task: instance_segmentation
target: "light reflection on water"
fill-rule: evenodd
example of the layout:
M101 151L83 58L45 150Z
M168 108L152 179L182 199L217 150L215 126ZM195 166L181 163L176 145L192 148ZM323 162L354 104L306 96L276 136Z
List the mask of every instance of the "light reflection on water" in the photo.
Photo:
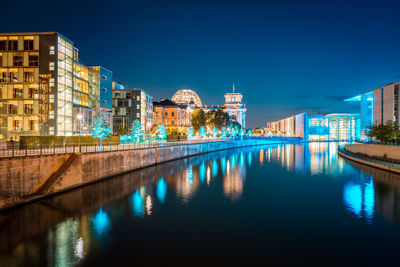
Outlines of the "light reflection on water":
M351 228L355 222L359 228L367 224L380 229L383 222L400 223L400 176L348 162L336 155L337 142L322 143L318 142L303 145L279 145L224 151L177 161L142 170L77 190L6 213L0 217L5 227L1 227L0 265L24 265L28 260L36 265L65 266L97 262L97 258L106 257L107 253L119 254L124 258L123 252L104 247L111 242L123 242L115 240L130 240L125 246L134 246L136 239L149 243L149 248L157 245L148 233L157 232L166 224L181 229L170 240L166 231L160 236L173 243L176 250L181 246L172 240L184 238L189 232L185 229L200 224L211 224L218 229L231 225L230 238L251 237L253 227L259 236L267 235L275 242L283 242L279 237L289 229L279 230L287 222L310 225L310 236L325 223L313 225L314 219L332 216L331 221L340 221L342 226ZM293 246L310 246L298 242L310 239L297 237L308 228L303 225L302 230L291 232ZM265 253L249 250L248 245L239 248L250 256L261 256ZM223 231L213 233L215 240L224 240ZM392 237L399 236L399 230L394 227ZM279 229L270 232L264 227L269 224L271 229ZM330 229L336 226L332 224L324 226ZM325 206L322 217L320 208ZM301 210L301 216L293 215ZM211 215L210 220L200 222ZM192 241L202 239L193 237ZM182 220L187 224L180 224Z

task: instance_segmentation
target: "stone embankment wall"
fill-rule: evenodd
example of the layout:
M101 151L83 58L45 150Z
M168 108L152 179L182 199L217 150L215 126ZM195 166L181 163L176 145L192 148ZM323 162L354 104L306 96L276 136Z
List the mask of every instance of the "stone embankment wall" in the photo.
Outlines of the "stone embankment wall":
M352 153L362 153L371 156L386 157L392 159L399 159L400 161L400 146L381 145L375 144L353 144L351 145L346 145L346 150Z
M18 158L0 159L0 209L29 201L45 196L73 188L138 169L173 160L186 157L221 150L249 146L282 143L282 141L260 140L238 140L236 141L229 141L182 145L178 146L151 148L145 149L79 154L77 158L51 184L47 192L42 192L38 196L38 191L50 177L53 174L66 162L70 154L47 156L31 156Z

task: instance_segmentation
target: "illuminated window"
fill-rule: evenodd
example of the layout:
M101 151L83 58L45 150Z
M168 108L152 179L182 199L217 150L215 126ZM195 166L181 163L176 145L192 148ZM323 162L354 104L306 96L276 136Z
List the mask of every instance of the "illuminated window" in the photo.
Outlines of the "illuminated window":
M0 69L0 82L7 82L8 80L8 74L7 69Z
M16 69L9 69L9 74L8 72L9 76L8 81L11 82L17 83L18 81L18 70Z
M13 120L13 129L14 131L18 131L19 129L19 121L17 120Z
M15 53L13 57L13 66L22 66L23 64L23 54L21 53Z
M34 130L34 120L30 120L29 123L29 130L32 130L30 131Z
M24 104L24 114L27 115L32 115L33 113L33 105L31 104Z
M18 108L17 104L9 104L8 107L8 114L17 114L17 106Z
M2 53L0 53L0 68L2 65L2 61L3 63L2 57Z
M8 50L11 51L17 51L18 49L18 40L9 40L8 43Z
M136 117L139 118L140 114L138 113L136 113Z
M24 50L33 50L33 40L24 40Z
M29 88L28 93L28 98L35 98L35 94L37 94L37 88Z
M49 117L50 119L54 119L54 111L49 111Z
M55 47L54 46L50 46L49 49L49 53L50 55L54 55L55 53Z
M54 87L54 78L50 78L49 81L49 85L50 87Z
M23 89L21 88L13 88L13 98L23 98Z
M54 62L49 62L49 69L50 71L54 71L55 66Z
M140 105L137 105L137 109L140 109Z
M55 95L51 94L49 96L49 101L50 103L54 103L54 96Z
M34 81L34 76L33 69L27 70L29 69L25 69L24 74L24 83L33 83Z
M36 53L30 53L29 58L29 66L39 66L39 55Z

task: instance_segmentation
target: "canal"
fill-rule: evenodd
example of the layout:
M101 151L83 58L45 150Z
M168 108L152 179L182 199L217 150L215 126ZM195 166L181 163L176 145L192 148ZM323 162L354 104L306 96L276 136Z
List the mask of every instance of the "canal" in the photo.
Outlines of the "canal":
M222 264L252 264L261 262L278 264L359 265L379 265L398 262L398 253L400 246L400 176L353 163L337 156L337 142L289 145L276 145L229 150L188 158L137 171L98 183L0 214L0 266L131 266L138 263L147 265L172 263L185 265Z

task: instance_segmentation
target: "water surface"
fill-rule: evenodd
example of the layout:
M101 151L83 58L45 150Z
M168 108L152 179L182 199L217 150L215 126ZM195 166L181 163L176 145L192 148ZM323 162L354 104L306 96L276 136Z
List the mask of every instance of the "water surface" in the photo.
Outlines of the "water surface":
M352 163L337 156L337 142L297 145L280 145L253 147L219 152L175 161L134 172L57 196L0 215L0 266L131 266L137 264L165 264L200 265L212 263L226 264L249 264L262 262L279 264L352 265L380 265L398 262L400 231L400 177L394 174Z

